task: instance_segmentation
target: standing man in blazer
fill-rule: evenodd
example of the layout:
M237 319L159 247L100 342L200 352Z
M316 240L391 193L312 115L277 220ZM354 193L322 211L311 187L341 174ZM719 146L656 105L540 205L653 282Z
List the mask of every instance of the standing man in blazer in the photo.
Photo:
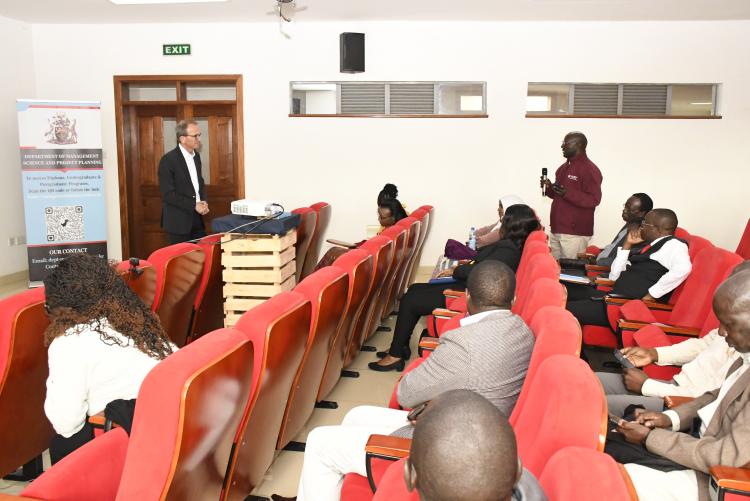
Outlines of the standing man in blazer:
M671 468L672 471L664 471L633 462L625 465L641 500L709 501L708 472L711 466L747 467L750 461L750 390L750 346L750 270L731 275L716 291L713 301L713 309L719 321L719 335L725 337L727 344L741 355L729 369L721 387L706 393L692 401L662 413L650 412L636 412L636 421L630 422L621 421L617 429L629 443L645 445L646 452L669 460L682 469Z
M161 158L158 171L159 185L162 201L162 210L161 225L167 234L170 245L199 238L206 235L203 217L209 210L206 200L205 184L201 174L201 160L199 155L201 132L197 122L191 119L179 121L176 128L177 147L167 153Z

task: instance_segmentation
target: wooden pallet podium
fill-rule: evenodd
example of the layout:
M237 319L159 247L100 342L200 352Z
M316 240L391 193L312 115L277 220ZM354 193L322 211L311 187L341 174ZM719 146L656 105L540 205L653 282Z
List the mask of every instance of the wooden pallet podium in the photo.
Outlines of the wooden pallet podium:
M273 296L281 292L292 290L295 285L295 254L296 230L291 230L282 236L265 234L225 234L221 239L223 275L224 286L223 290L225 319L224 323L225 327L233 327L243 313Z

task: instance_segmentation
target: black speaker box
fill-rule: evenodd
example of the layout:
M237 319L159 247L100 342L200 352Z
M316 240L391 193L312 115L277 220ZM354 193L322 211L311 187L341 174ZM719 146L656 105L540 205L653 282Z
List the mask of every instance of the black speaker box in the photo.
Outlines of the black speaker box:
M359 73L365 71L365 33L340 33L340 72L345 73Z

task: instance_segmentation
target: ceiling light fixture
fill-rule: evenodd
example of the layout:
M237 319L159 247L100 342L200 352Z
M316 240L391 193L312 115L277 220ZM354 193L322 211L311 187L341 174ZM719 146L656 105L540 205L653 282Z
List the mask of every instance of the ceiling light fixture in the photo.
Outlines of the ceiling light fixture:
M118 5L140 5L163 4L175 4L198 3L209 3L226 2L229 0L108 0L112 3Z

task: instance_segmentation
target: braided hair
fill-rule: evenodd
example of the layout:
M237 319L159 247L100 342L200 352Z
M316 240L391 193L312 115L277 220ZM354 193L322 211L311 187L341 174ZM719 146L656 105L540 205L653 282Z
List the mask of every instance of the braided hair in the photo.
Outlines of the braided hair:
M48 347L56 337L68 334L71 328L76 335L88 328L97 332L104 343L109 345L128 346L131 340L135 347L152 358L162 360L172 353L170 342L157 317L126 284L105 259L87 254L77 254L62 260L54 271L44 279L46 303L51 322L45 333L45 343ZM126 341L107 333L105 319L113 329L125 337Z

